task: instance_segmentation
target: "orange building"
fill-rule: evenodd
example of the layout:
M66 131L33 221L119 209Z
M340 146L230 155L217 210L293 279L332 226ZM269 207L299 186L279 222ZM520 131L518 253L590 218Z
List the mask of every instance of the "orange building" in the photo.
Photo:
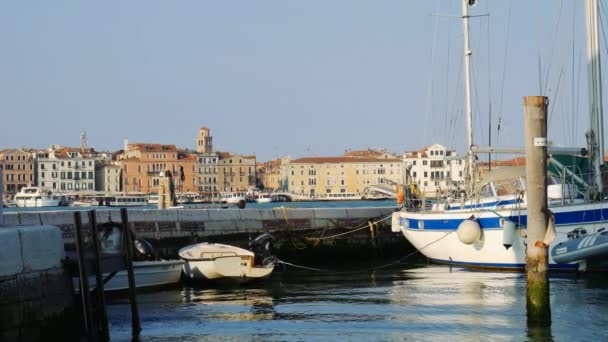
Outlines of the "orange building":
M35 185L35 160L33 151L30 151L22 149L6 149L0 151L0 164L3 170L2 174L3 180L3 192L6 196L13 195L21 190L20 189L26 186L31 186Z
M158 187L160 183L160 172L168 170L172 173L177 192L198 192L198 173L197 156L184 150L180 150L174 145L167 145L138 143L136 144L128 144L122 158L122 187L124 191L129 192L158 193Z

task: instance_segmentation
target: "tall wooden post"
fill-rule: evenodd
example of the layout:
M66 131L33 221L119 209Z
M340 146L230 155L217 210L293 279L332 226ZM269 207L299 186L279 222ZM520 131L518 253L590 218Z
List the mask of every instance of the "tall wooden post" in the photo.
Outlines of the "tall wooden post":
M534 326L551 324L551 315L549 297L548 262L548 246L543 242L547 229L548 218L547 213L547 110L548 98L543 96L526 96L524 100L524 121L526 162L527 194L527 238L526 261L526 274L527 280L526 303L528 324Z

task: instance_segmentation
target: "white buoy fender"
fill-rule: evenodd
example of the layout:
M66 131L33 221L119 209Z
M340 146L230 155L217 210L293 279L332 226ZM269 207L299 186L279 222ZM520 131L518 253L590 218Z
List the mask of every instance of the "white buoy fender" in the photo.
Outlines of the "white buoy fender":
M513 245L514 237L515 239L516 228L515 223L511 221L503 219L501 219L500 222L503 229L503 245L507 250Z
M481 229L479 223L476 221L467 219L460 223L457 229L457 234L460 241L465 244L471 244L480 239L481 235Z

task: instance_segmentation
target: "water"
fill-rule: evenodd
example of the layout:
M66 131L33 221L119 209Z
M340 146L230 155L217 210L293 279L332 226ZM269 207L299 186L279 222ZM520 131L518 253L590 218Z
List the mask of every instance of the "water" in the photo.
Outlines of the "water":
M357 201L317 201L295 202L282 202L260 203L247 203L246 209L270 209L278 207L303 208L347 208L370 207L396 207L396 200L359 200ZM89 210L93 209L104 210L117 210L120 208L114 207L107 207L102 206L98 207L53 207L31 208L23 208L11 207L2 209L3 213L37 211L35 212L48 211L81 210ZM127 209L157 209L157 205L147 205L149 206L135 207L130 207ZM240 210L236 206L232 206L224 210ZM204 207L205 203L200 205Z
M178 288L138 295L142 329L140 341L404 341L501 341L548 340L563 341L574 340L597 341L605 340L608 323L608 277L589 275L582 278L571 276L551 279L552 327L529 330L526 325L525 278L523 274L482 272L439 266L404 267L400 269L386 269L373 272L362 270L370 265L363 265L361 270L352 270L348 272L314 272L289 268L284 273L277 272L265 282L242 287L213 287L182 285ZM128 300L113 298L108 307L112 340L125 341L131 338L130 314Z

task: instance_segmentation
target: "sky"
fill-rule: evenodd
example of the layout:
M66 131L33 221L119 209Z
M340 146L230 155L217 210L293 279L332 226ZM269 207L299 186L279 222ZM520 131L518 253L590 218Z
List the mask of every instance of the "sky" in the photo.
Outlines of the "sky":
M459 0L410 1L406 0L293 0L191 0L108 0L99 2L54 0L50 1L7 1L0 3L0 148L21 147L47 148L52 144L79 146L81 131L87 134L88 146L100 150L120 150L126 137L130 142L174 144L182 148L194 149L199 127L210 127L216 150L256 155L259 162L278 157L336 156L348 149L384 148L397 153L415 150L437 142L463 153L466 149L464 116L461 9ZM523 95L549 95L549 140L559 146L584 146L584 130L588 125L584 36L584 1L565 0L479 0L469 13L478 16L470 19L473 66L473 91L475 144L487 145L490 131L493 145L523 146Z

